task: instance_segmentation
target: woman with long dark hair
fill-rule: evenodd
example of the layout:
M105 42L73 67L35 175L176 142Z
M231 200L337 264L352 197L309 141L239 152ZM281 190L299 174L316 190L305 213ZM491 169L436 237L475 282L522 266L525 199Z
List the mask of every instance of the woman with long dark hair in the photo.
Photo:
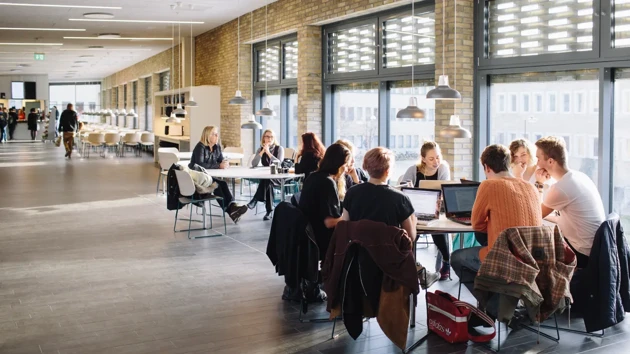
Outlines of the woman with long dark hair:
M346 194L345 181L345 174L352 156L350 151L340 143L329 146L319 164L318 170L310 174L309 178L305 180L301 194L299 207L312 225L320 252L320 259L324 257L335 226L341 219L343 209L341 202Z
M302 147L297 156L297 162L295 165L295 174L304 174L305 179L313 172L317 170L319 163L323 157L326 149L317 136L314 133L309 132L302 134Z

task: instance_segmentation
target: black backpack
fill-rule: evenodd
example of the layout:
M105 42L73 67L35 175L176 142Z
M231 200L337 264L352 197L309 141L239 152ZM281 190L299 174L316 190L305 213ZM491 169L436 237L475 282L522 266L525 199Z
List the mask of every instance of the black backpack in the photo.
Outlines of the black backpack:
M7 122L6 117L2 115L1 117L0 115L0 128L3 129L7 126Z

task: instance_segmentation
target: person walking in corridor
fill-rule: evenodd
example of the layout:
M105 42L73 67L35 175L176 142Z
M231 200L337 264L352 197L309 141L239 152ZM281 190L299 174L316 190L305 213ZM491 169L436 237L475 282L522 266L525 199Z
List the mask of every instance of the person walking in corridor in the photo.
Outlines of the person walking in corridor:
M77 129L78 125L78 120L76 112L73 109L73 105L68 103L67 109L62 112L60 119L58 131L63 133L63 141L66 152L65 156L71 159L73 149L74 141L74 133Z

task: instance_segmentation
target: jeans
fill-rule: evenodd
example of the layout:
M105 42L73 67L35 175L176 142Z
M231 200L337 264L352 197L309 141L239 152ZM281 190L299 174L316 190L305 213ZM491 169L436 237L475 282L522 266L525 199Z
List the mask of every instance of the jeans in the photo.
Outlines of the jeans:
M7 141L7 136L6 127L2 128L0 128L0 142L5 141Z
M447 234L431 234L434 243L440 252L442 256L443 261L449 263L450 257L449 248L448 244L449 238Z
M474 280L478 271L482 265L479 256L479 252L482 247L480 246L455 250L451 256L451 266L461 281L470 292L474 294ZM496 318L498 313L499 305L499 295L493 294L486 305L486 311L491 317ZM469 269L462 271L464 267Z

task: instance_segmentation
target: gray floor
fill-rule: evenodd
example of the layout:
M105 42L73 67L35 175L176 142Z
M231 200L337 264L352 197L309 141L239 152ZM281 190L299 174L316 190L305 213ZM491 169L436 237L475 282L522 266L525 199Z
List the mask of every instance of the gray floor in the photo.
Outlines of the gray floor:
M248 213L237 226L228 221L228 237L188 240L184 234L171 232L174 213L166 210L164 197L155 195L157 172L150 157L101 158L93 153L91 159L64 160L62 148L54 148L52 144L0 144L0 353L337 353L400 353L380 331L375 319L366 323L361 337L355 342L337 325L337 339L329 340L331 323L313 324L297 322L297 306L280 300L283 283L264 254L270 223L262 221L262 214ZM511 333L504 341L502 353L525 353L627 352L629 325L629 321L607 331L604 339L562 333L559 345L542 337L538 345L536 335L522 330ZM433 335L413 353L468 353L489 352L482 345L450 345ZM409 334L409 343L426 333L424 308L418 308L417 328ZM435 261L435 247L419 250L419 256L426 265ZM437 286L456 295L458 283L454 280ZM317 306L314 314L325 315L322 306Z

